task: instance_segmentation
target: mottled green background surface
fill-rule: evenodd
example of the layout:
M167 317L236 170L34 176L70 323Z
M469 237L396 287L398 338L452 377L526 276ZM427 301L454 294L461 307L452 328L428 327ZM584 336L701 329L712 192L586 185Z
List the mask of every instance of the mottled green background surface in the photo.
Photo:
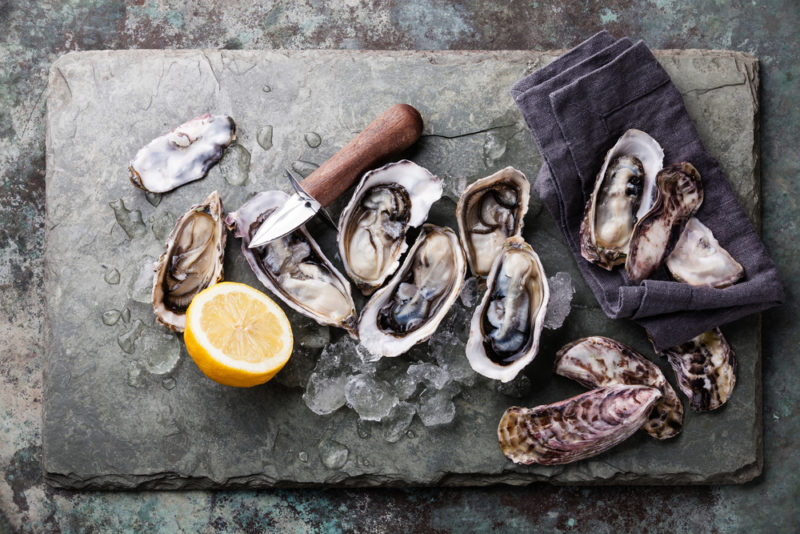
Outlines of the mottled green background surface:
M800 273L796 264L798 174L800 159L795 146L800 135L800 57L800 7L797 2L651 2L466 2L449 4L427 0L396 1L264 2L256 8L245 2L141 2L127 6L101 1L42 3L0 0L0 297L0 511L0 531L168 531L203 532L265 529L279 531L500 531L527 530L569 532L665 531L670 532L792 532L800 528L800 464L796 349L800 307L795 299ZM42 270L44 207L44 94L48 67L59 55L70 50L109 48L211 48L548 49L570 47L604 27L616 34L645 39L652 48L723 48L751 52L761 59L763 228L765 243L779 265L787 287L788 304L764 315L764 373L765 475L745 486L673 488L557 488L545 485L523 488L399 490L293 491L96 494L52 490L43 484L40 465Z

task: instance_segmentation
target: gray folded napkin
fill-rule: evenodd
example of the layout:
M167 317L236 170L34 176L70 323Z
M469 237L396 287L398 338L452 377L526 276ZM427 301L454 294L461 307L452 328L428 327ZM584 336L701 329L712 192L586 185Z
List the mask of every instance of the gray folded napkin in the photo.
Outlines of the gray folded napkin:
M648 48L641 41L634 44L627 38L616 40L604 30L551 63L516 83L511 92L524 117L545 160L536 180L535 188L561 229L583 275L605 313L612 318L630 318L647 329L658 351L679 344L705 331L781 303L784 295L777 270L743 210L717 161L705 150L685 109L681 96ZM701 173L705 200L696 216L713 231L716 238L745 269L745 278L735 285L722 289L695 287L673 281L664 267L640 284L631 284L621 267L609 272L586 261L580 254L579 231L584 209L605 154L622 134L632 128L643 130L659 142L665 152L665 165L681 161L690 161Z

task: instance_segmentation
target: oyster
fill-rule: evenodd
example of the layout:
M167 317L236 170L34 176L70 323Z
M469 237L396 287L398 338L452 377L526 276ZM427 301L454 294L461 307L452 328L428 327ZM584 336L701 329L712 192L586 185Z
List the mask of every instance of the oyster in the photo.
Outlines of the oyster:
M673 250L666 259L665 263L671 274L677 281L682 282L695 286L708 286L716 288L722 288L732 285L744 276L744 269L719 243L715 238L711 230L696 218L692 217L688 221Z
M470 364L476 372L493 379L509 382L534 359L538 350L539 340L549 299L549 288L547 278L537 254L521 237L514 236L507 239L500 254L494 261L487 279L487 289L471 320L469 337L466 346L466 354Z
M725 404L730 397L736 383L736 362L734 353L719 328L715 328L700 335L681 345L665 350L664 354L677 375L679 387L689 399L691 408L697 412L712 411Z
M410 161L402 160L365 173L357 186L350 201L342 212L339 220L337 240L341 257L347 274L365 295L370 295L398 268L400 255L408 248L405 238L408 227L417 227L426 220L431 205L441 197L443 189L441 180L425 169Z
M587 388L594 388L616 384L631 385L643 385L656 388L663 394L655 404L642 428L657 439L666 439L676 436L682 430L683 406L672 387L665 378L659 367L632 349L621 343L607 337L593 336L574 341L564 346L556 353L555 370L556 374L575 380Z
M221 159L224 150L235 139L236 127L232 118L225 116L212 116L207 113L179 126L172 131L155 139L139 150L129 166L130 180L135 186L153 193L160 193L169 191L184 184L204 177L209 168Z
M315 320L320 324L343 328L354 337L357 320L355 305L351 296L349 283L324 255L317 244L303 226L285 236L253 249L248 248L250 241L261 224L272 212L287 201L288 195L280 191L270 191L256 194L235 212L227 214L225 221L237 237L242 239L242 252L255 275L271 292L296 311Z
M373 354L390 357L400 355L416 344L430 338L458 296L466 273L466 259L455 232L449 228L425 223L418 238L406 257L403 264L388 283L374 294L363 308L359 322L359 335L361 344Z
M608 270L625 262L634 225L651 208L656 192L656 175L662 166L664 154L659 144L647 134L639 130L632 129L627 131L608 152L596 179L592 194L586 205L584 217L580 230L581 253L584 258Z
M626 273L632 282L638 283L647 278L659 267L669 253L689 218L693 216L702 204L703 198L702 182L698 171L689 162L681 162L666 167L657 174L657 197L650 210L637 222L629 243L629 252L625 264Z
M495 257L499 254L506 239L511 236L520 234L523 226L523 218L527 212L530 196L530 185L525 175L516 169L509 166L490 176L477 180L464 191L459 199L456 211L460 236L472 274L476 276L484 277L488 275Z
M560 402L531 408L511 407L506 410L498 426L498 437L502 453L515 463L551 465L564 464L594 456L601 453L628 438L645 422L654 403L662 396L658 389L639 385L613 385L590 391Z
M152 294L153 306L158 322L174 331L183 332L185 325L185 312L194 296L207 287L222 280L225 245L227 236L222 217L222 204L218 192L214 191L200 204L192 206L189 211L179 218L168 237L165 251L156 263Z

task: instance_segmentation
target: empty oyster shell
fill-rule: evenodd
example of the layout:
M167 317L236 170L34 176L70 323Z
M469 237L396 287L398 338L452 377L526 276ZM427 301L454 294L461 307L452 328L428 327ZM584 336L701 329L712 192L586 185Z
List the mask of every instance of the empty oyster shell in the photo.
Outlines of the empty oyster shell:
M471 320L469 337L466 346L466 354L471 366L476 372L493 379L509 382L534 359L538 350L539 340L549 299L549 287L545 273L537 254L521 237L514 236L507 239L500 255L495 258L487 279L487 289Z
M530 184L524 174L514 168L509 166L489 176L475 181L460 196L456 210L459 232L471 271L474 276L484 277L488 275L495 257L499 254L507 238L522 233L523 219L527 212L530 196Z
M515 463L551 465L565 464L600 454L629 437L645 422L654 403L662 396L658 389L640 385L613 385L590 391L560 402L531 408L511 407L506 410L498 426L498 437L502 452Z
M222 204L218 192L214 191L200 204L192 206L187 213L180 217L168 237L165 250L156 264L152 295L153 306L158 322L174 331L183 332L185 325L185 312L194 296L207 287L222 280L225 245L227 236L222 217Z
M225 116L212 116L207 113L179 126L172 131L155 139L139 150L129 166L130 180L135 186L150 192L159 193L169 191L184 184L204 177L210 167L221 159L224 149L235 139L236 127L232 118Z
M681 162L666 167L659 172L657 178L657 192L656 199L651 209L637 222L630 240L628 256L625 263L626 272L631 282L638 283L647 278L659 267L671 250L689 218L697 212L703 201L703 192L701 179L698 171L689 162Z
M373 354L390 357L397 356L407 351L414 345L430 338L458 296L466 273L466 259L455 232L449 228L425 223L418 238L406 257L402 265L389 282L372 296L363 309L359 321L359 335L361 344Z
M357 316L348 281L325 256L316 242L303 226L284 236L253 249L249 249L249 243L264 220L276 209L287 201L288 195L280 191L270 191L256 194L236 211L227 215L225 221L237 237L242 239L242 252L255 275L271 292L296 311L315 320L320 324L344 328L354 338Z
M656 388L663 394L655 404L642 428L657 439L666 439L676 436L682 430L683 405L659 368L649 360L624 344L606 337L593 336L574 341L564 346L556 353L555 370L556 374L575 380L587 388L594 388L616 384L629 385L643 385Z
M656 175L663 165L664 151L653 138L641 130L632 129L627 131L608 152L596 179L593 191L586 205L584 217L580 229L581 253L584 258L608 270L625 262L634 225L650 208L655 198Z
M693 216L688 221L673 250L666 259L665 263L671 274L677 281L682 282L695 286L708 286L716 288L722 288L732 285L744 276L744 269L718 242L710 229Z
M347 274L365 295L370 295L398 268L400 255L408 248L405 238L408 227L416 227L425 222L431 205L441 197L443 189L441 180L425 169L408 160L402 160L365 173L357 186L350 201L342 212L339 220L337 241L340 255Z
M725 404L730 397L736 383L736 361L734 353L719 328L715 328L700 335L681 345L664 350L664 353L677 376L680 389L689 399L691 408L697 412L712 411Z

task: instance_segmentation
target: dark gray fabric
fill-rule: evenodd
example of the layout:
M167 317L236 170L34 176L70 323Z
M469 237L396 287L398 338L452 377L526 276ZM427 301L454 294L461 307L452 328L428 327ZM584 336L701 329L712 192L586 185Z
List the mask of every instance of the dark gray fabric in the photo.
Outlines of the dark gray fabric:
M784 297L777 270L737 200L717 161L705 150L685 109L681 96L655 58L642 42L632 44L628 39L612 40L606 32L601 32L542 69L515 84L511 91L545 160L536 180L535 189L559 225L583 275L605 313L612 318L631 318L646 328L658 350L679 344L707 330L781 303ZM703 179L704 203L696 216L712 230L719 241L745 268L746 279L731 287L723 289L693 287L672 281L664 267L639 285L632 285L621 267L610 272L589 263L580 255L579 230L585 204L605 154L622 134L630 128L642 129L656 139L665 150L665 164L687 160L697 168Z

